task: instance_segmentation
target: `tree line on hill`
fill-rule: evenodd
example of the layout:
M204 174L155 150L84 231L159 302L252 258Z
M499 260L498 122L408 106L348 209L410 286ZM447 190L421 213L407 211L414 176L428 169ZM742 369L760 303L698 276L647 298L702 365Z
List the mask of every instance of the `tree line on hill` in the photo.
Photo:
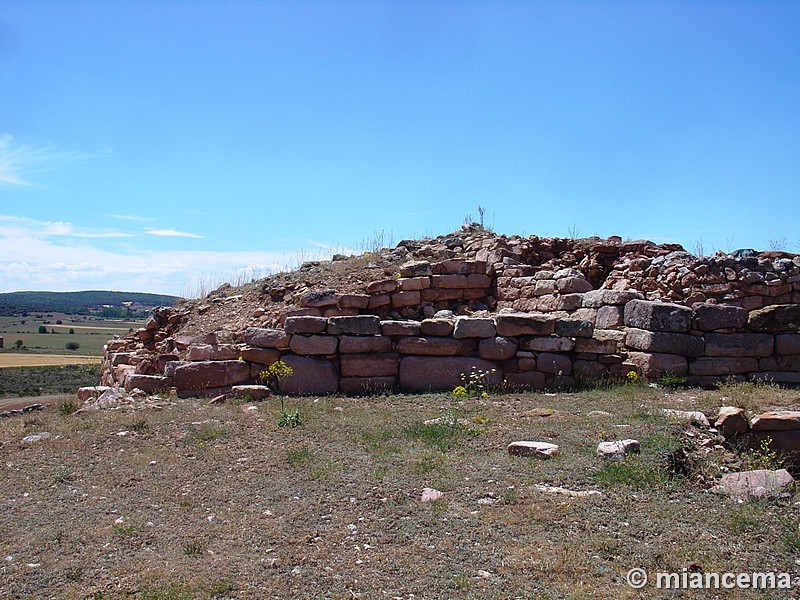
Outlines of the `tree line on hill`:
M95 291L65 292L20 292L0 293L0 316L13 316L34 313L95 314L99 316L115 318L134 318L147 316L152 308L160 306L172 306L181 298L174 296L135 292Z

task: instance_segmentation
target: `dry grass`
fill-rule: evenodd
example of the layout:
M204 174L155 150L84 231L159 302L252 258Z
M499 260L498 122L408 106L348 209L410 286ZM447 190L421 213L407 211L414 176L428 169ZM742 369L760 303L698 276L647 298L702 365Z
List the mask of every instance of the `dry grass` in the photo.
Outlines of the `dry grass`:
M721 453L696 466L689 477L673 477L659 465L664 453L687 442L683 430L660 419L653 408L711 408L721 405L719 392L666 392L637 385L571 394L513 394L455 402L448 395L288 399L287 408L300 408L303 427L278 428L279 403L209 405L197 400L183 400L163 411L66 414L53 407L42 413L0 421L1 598L393 598L613 598L656 597L655 590L634 591L625 584L624 573L636 565L651 571L679 571L692 560L708 571L794 571L797 548L790 543L797 523L793 498L743 505L709 493L700 475L713 471ZM642 440L642 453L613 473L594 453L598 441L630 437ZM506 444L521 439L556 442L562 453L548 461L508 456ZM537 491L536 484L603 491L601 496L576 498ZM796 392L775 390L760 407L800 405ZM19 444L23 435L48 430L52 437L25 449ZM423 420L449 414L470 424L425 426ZM444 491L441 501L419 502L424 486ZM740 591L725 597L771 597ZM606 410L610 415L588 416L592 410Z
M60 355L33 354L20 353L0 353L0 368L22 367L57 366L87 364L98 364L102 361L100 356Z

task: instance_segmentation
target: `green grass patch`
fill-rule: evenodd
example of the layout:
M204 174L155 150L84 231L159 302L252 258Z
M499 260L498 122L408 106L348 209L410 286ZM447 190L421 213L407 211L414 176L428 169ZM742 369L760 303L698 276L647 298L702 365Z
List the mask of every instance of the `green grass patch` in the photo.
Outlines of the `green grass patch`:
M96 385L100 376L101 364L87 364L82 365L47 366L37 367L13 367L3 368L0 377L0 397L33 396L49 394L74 393L77 388L82 387Z

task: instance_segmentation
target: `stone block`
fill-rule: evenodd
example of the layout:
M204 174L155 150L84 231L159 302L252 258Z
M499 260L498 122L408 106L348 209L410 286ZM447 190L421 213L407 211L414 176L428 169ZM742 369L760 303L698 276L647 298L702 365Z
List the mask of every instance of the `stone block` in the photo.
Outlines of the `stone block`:
M424 301L429 302L436 302L448 300L459 300L463 298L463 289L426 289L421 292L423 302Z
M469 338L493 338L496 334L496 328L494 318L484 318L460 317L456 319L453 335L456 339Z
M526 295L531 296L536 296L551 295L555 293L556 289L556 284L555 280L549 279L541 279L534 282L533 286L527 286L522 289L529 290Z
M385 320L381 322L381 331L384 336L393 336L397 337L414 336L419 336L421 333L421 327L419 322L411 321Z
M779 334L775 336L775 344L776 354L783 355L800 355L800 334Z
M434 289L462 289L467 287L466 282L466 275L450 274L448 275L433 275L431 278L431 284Z
M562 318L557 321L555 325L555 335L563 337L569 337L592 338L594 328L591 321L571 318Z
M567 352L572 350L575 346L575 341L569 338L549 336L544 336L540 337L524 337L520 339L520 348L527 351L540 352Z
M339 344L339 353L367 353L372 352L381 353L390 352L392 348L392 343L390 338L385 336L341 336Z
M174 371L174 386L180 390L194 390L198 391L210 388L220 388L246 382L250 375L250 369L247 361L229 360L227 361L210 361L170 363L175 364Z
M749 374L750 379L756 381L760 381L768 383L783 384L793 385L800 384L800 372L787 372L783 371L779 372L758 372Z
M322 314L320 309L316 308L302 308L298 309L294 309L286 311L279 316L279 323L284 326L287 319L291 317L310 316L314 316L318 317Z
M689 331L691 326L692 310L687 307L672 303L656 302L641 300L632 300L625 305L624 312L624 322L625 326L651 331L680 333Z
M464 286L465 288L476 289L481 289L490 287L492 283L492 278L488 276L483 274L467 274Z
M366 286L366 292L371 295L386 294L395 291L398 287L397 279L388 279L384 280L370 282Z
M392 307L396 309L419 305L421 301L421 295L419 291L399 291L390 295Z
M289 336L286 331L281 329L248 327L244 333L244 342L249 345L264 348L289 349Z
M800 372L800 355L787 355L779 356L772 356L759 359L759 371L777 371Z
M368 307L370 296L365 294L346 294L339 297L339 307L346 308L365 309Z
M271 395L271 391L269 387L262 385L235 385L237 386L232 386L230 394L234 397L245 399L252 401L260 401L266 399Z
M498 369L491 373L492 369L496 369L494 363L475 357L434 357L408 356L402 358L400 362L399 379L400 388L405 391L419 392L437 390L451 390L463 383L461 375L470 373L473 367L477 369L488 373L487 380L488 385L499 385L502 381L502 375Z
M488 360L500 361L507 360L515 356L518 349L518 345L516 341L511 338L498 336L479 340L478 346L478 353L481 358Z
M328 322L326 318L318 316L291 316L286 319L284 326L286 334L307 334L322 333L326 331Z
M718 414L715 423L715 427L722 436L726 438L730 438L736 435L748 432L749 428L749 424L743 409L738 407L724 406L719 408Z
M545 336L554 333L557 318L553 316L541 314L517 314L510 313L506 314L500 314L495 317L497 335L501 336L514 337L529 335L540 336Z
M573 373L575 377L584 380L599 379L608 373L607 368L599 362L587 360L576 360L573 364Z
M629 348L650 352L674 354L689 357L698 357L703 355L705 344L703 338L687 334L649 331L638 329L629 329L625 338L625 345Z
M552 353L546 353L542 352L537 355L537 370L546 373L559 374L566 376L572 374L572 361L568 355Z
M722 376L732 374L742 374L758 371L758 362L755 358L741 357L702 357L689 362L689 374L695 376Z
M786 305L774 305L749 312L747 327L753 331L773 333L792 333L800 330L800 304L790 304Z
M405 278L412 277L426 277L432 275L432 268L430 262L426 261L413 261L402 264L399 270L401 277Z
M708 333L704 336L705 342L705 356L722 356L739 357L743 356L762 357L770 356L773 352L774 344L774 336L763 333Z
M576 338L575 340L574 351L580 353L607 354L612 354L616 352L618 344L615 340L606 340L591 338Z
M376 309L389 306L391 302L391 297L387 294L378 294L370 297L368 304L368 309Z
M601 289L599 290L593 290L585 292L582 297L582 306L589 308L598 308L608 305L624 305L633 300L639 300L644 299L643 293L633 290L619 290Z
M623 325L623 309L619 306L608 306L602 306L597 309L597 316L595 320L596 327L600 329L613 329Z
M330 360L310 358L291 355L285 355L282 360L293 369L292 375L286 378L283 383L283 391L289 394L307 395L312 394L334 394L338 391L339 383L339 377L334 363Z
M137 388L148 394L153 394L162 391L167 390L172 386L173 382L172 378L158 375L131 374L125 383L125 388L127 392Z
M190 361L225 360L235 360L239 357L239 352L236 346L229 344L220 344L216 345L204 344L192 344L186 351L186 359Z
M581 307L582 299L582 294L560 294L543 296L530 300L533 310L544 312L567 311L572 311Z
M476 340L472 339L464 339L458 340L447 337L404 337L399 339L396 345L396 351L402 354L431 355L442 356L456 356L469 354L475 352L477 345Z
M593 287L585 278L570 276L568 277L563 277L556 280L556 289L562 294L582 293L587 292L593 289Z
M694 314L696 328L702 331L712 331L720 329L737 328L742 328L746 325L747 319L747 311L741 307L730 305L721 305L706 303L699 303L692 306Z
M381 332L381 327L380 318L375 315L359 315L357 316L352 316L332 317L328 319L327 329L328 335L379 335Z
M777 410L763 413L756 416L750 421L750 428L754 431L773 431L800 430L800 411L790 410Z
M242 347L239 351L239 355L243 360L261 365L269 365L279 360L280 358L280 353L277 349L254 347Z
M327 335L312 335L308 336L302 335L292 335L290 343L290 348L293 353L299 355L331 355L336 353L338 342L338 337Z
M338 305L339 297L334 290L322 290L315 292L310 292L303 295L301 299L301 307L322 308Z
M627 361L635 365L641 373L643 375L648 378L658 378L666 373L670 373L674 375L684 376L688 374L688 363L686 357L677 355L661 353L635 352L630 351L627 354Z
M431 287L431 283L429 277L411 277L409 278L402 278L398 279L398 286L401 291L420 291Z
M373 353L369 354L345 354L341 355L341 373L343 377L376 377L393 376L397 375L399 367L399 358L398 354L392 353Z
M455 326L453 321L449 319L435 318L425 319L420 323L421 336L452 336Z

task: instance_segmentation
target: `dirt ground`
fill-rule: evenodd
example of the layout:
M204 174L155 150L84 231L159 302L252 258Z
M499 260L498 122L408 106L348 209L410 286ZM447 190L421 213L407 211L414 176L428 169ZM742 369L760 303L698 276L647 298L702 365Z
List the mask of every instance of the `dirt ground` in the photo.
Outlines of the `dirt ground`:
M171 400L163 410L68 413L55 401L43 412L0 420L0 598L363 598L603 598L684 597L677 592L627 586L628 569L679 572L694 565L711 572L799 571L798 497L740 503L709 492L721 470L741 467L738 456L722 448L693 460L686 474L664 466L663 457L706 434L690 426L669 423L655 410L660 407L702 409L712 414L723 401L719 392L624 387L571 394L510 394L456 401L447 394L422 396L287 398L284 408L300 410L301 427L278 427L280 400L209 405L205 399ZM800 405L796 390L745 390L731 401L753 408ZM640 439L643 452L611 469L594 451L601 440ZM558 443L560 453L546 460L508 455L507 444L517 439ZM725 597L797 598L795 590L718 592ZM425 487L443 492L437 501L422 502ZM599 494L568 496L538 486ZM44 440L23 442L24 435L49 432ZM425 425L425 420L444 416L444 423Z

